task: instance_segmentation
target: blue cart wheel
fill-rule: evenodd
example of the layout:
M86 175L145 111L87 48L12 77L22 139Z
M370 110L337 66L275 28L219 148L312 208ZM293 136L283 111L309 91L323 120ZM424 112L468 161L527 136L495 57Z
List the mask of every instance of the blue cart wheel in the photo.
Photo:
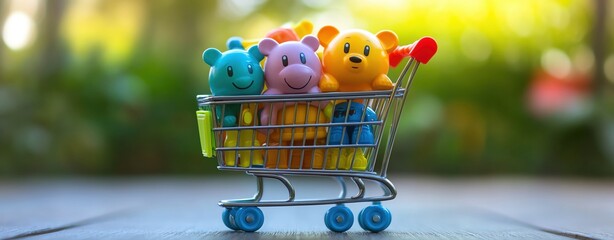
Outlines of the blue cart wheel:
M236 208L225 208L225 209L222 214L222 220L226 227L233 230L239 230L234 221L235 214L236 212Z
M365 229L363 221L364 217L363 219L363 212L365 211L361 210L358 215L357 217L359 218L357 219L359 224L361 228Z
M352 227L354 219L353 214L349 208L343 205L338 205L329 209L326 213L324 217L324 221L326 226L332 231L339 232L344 232L348 230Z
M241 230L248 232L252 232L256 231L261 228L264 222L264 214L259 208L255 207L240 207L236 212L234 220L237 227Z
M365 208L359 213L358 217L358 221L361 227L366 230L373 232L379 232L384 230L390 225L392 216L389 210L381 205L377 204L378 205L372 205Z

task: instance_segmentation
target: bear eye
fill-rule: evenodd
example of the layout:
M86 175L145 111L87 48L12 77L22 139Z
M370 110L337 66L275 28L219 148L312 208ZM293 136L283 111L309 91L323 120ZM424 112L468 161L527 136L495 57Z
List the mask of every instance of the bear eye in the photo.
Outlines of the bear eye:
M344 53L348 53L350 49L350 44L346 42L344 46Z
M284 67L288 65L288 57L285 55L283 55L282 58L282 63Z
M366 45L364 49L364 55L367 56L368 56L370 52L370 48L369 45Z
M253 68L251 64L248 64L247 67L249 74L253 74Z
M306 63L306 59L305 54L301 52L300 55L300 59L301 63L305 64Z
M234 76L233 75L233 70L232 66L228 66L227 69L227 75L230 77Z

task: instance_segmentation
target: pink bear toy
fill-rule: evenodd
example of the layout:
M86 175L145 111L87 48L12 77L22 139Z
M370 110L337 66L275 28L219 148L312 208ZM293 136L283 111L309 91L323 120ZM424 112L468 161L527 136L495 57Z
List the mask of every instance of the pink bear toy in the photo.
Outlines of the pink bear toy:
M318 86L322 73L322 66L316 52L319 47L319 41L315 36L307 35L300 42L296 41L285 42L280 44L271 38L266 38L260 41L258 46L260 51L263 55L268 56L264 66L265 78L267 89L263 94L265 95L288 94L317 93L321 92ZM270 104L265 104L260 120L262 125L277 124L277 113L284 105L284 103L273 104L272 109ZM327 104L324 102L315 103L320 107L324 107Z

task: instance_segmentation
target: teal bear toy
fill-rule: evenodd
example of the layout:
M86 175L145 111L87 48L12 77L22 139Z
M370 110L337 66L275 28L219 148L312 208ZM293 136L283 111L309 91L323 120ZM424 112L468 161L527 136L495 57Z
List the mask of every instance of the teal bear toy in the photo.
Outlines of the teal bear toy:
M202 55L204 62L211 66L209 74L209 83L211 92L213 96L259 95L261 94L264 86L264 73L259 63L264 57L260 52L257 46L252 46L246 51L241 43L241 39L237 37L232 37L227 42L228 51L222 53L217 49L213 48L209 48L204 51ZM237 126L237 122L238 116L241 110L241 104L227 104L224 108L224 112L223 127L230 127ZM220 120L222 112L222 106L216 106L216 118Z

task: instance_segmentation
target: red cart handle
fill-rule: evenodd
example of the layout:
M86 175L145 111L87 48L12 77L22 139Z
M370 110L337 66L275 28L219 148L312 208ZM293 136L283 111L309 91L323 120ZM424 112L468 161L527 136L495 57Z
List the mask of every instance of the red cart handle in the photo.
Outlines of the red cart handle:
M395 67L406 57L412 57L421 63L426 64L433 57L437 50L437 43L433 38L429 37L424 37L409 45L399 47L389 54L389 62L390 66Z

